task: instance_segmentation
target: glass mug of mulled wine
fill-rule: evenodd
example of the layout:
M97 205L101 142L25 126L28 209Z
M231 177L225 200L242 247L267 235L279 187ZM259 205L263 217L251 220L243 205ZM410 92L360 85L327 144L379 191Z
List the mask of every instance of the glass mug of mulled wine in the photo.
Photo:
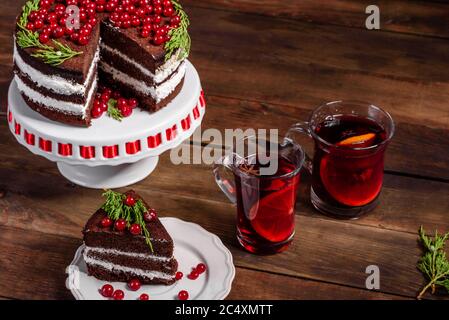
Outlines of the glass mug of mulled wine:
M280 143L278 138L262 139L255 136L250 136L237 141L233 149L224 157L218 160L214 167L214 173L217 184L233 204L237 205L237 239L242 246L250 252L258 254L273 254L287 249L293 238L295 231L295 209L297 193L300 179L300 171L305 161L305 154L300 146L290 139L283 139Z
M311 201L315 208L321 212L339 218L354 219L374 209L379 201L379 197L383 182L384 168L384 157L386 149L394 134L395 127L392 117L384 110L368 103L353 101L337 101L324 104L314 110L308 122L297 123L289 131L287 136L295 141L295 133L304 134L313 139L315 148L313 161L307 160L312 176Z

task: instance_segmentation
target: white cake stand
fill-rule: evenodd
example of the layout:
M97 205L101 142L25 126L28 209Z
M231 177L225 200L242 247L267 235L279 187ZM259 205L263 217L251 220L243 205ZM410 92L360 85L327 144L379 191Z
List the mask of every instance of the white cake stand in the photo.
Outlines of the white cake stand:
M9 127L19 143L35 154L42 156L56 163L61 174L73 183L90 188L117 188L127 186L146 178L157 166L159 155L167 150L175 148L192 135L196 128L200 126L205 113L205 101L198 74L191 63L187 61L187 69L183 88L177 97L163 109L152 114L137 108L130 117L120 122L106 116L93 120L91 128L83 128L66 125L49 120L29 108L20 95L15 80L10 84L8 96L8 117Z

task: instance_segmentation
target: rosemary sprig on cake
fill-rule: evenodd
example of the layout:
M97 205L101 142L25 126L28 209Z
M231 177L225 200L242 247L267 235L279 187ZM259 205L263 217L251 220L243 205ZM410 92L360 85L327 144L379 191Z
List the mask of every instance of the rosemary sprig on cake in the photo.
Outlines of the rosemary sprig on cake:
M426 235L422 225L419 231L419 239L425 251L418 263L418 269L421 271L428 281L427 285L420 292L417 297L417 299L421 299L430 288L433 295L436 291L437 287L445 288L449 292L449 262L445 253L445 243L449 238L449 233L440 236L436 231L433 238Z
M146 242L152 252L154 252L149 231L146 226L145 217L150 213L141 200L135 200L132 196L108 190L102 195L107 199L103 205L102 208L107 214L110 219L117 222L123 222L132 234L139 234L143 233Z
M31 12L38 10L40 0L29 0L23 7L23 11L17 23L20 30L17 33L17 44L22 48L37 48L36 52L30 55L34 57L41 58L44 62L53 66L56 66L61 64L67 60L83 53L75 51L68 46L56 40L52 40L54 46L45 45L40 42L38 33L27 29L28 18Z
M165 57L165 61L169 60L172 55L178 50L177 59L181 60L188 57L190 52L191 44L191 39L188 32L188 27L190 24L189 18L178 1L176 0L172 0L173 6L177 14L180 18L180 24L178 28L170 29L169 34L170 39L165 45L166 54Z

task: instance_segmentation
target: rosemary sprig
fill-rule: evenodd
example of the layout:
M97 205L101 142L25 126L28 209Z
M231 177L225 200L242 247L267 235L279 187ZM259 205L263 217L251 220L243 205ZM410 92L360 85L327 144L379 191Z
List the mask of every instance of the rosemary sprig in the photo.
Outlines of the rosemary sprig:
M191 39L188 32L188 27L190 24L189 18L178 1L179 0L171 0L176 13L179 15L181 21L179 27L175 29L171 29L169 33L170 39L165 45L166 54L165 57L165 61L169 60L172 55L177 51L177 60L181 60L186 58L189 56L191 45Z
M108 116L116 120L121 122L123 118L123 116L119 109L115 106L117 106L117 100L113 99L110 99L108 102L108 108L107 112Z
M29 48L34 47L38 49L31 55L41 59L46 63L55 66L62 64L65 61L83 53L72 50L68 45L65 45L56 40L52 40L53 46L45 45L39 42L39 36L37 32L33 32L27 29L26 26L28 22L28 17L32 11L39 9L39 0L29 0L23 7L23 11L17 23L20 30L17 33L17 44L22 48Z
M151 237L144 220L144 215L148 210L140 199L131 207L124 204L124 200L126 199L126 195L111 190L107 190L103 195L106 199L105 203L103 204L102 209L109 215L107 216L113 220L124 219L127 223L128 228L132 224L136 223L140 226L142 230L147 244L150 248L152 253L154 253L153 247L151 241Z
M419 232L419 239L425 250L424 254L418 262L418 268L428 280L428 284L424 287L418 295L416 299L421 299L429 288L433 294L435 293L437 286L444 287L449 293L449 262L444 251L445 243L449 238L449 233L440 236L436 230L435 235L433 238L426 236L425 231L421 225Z

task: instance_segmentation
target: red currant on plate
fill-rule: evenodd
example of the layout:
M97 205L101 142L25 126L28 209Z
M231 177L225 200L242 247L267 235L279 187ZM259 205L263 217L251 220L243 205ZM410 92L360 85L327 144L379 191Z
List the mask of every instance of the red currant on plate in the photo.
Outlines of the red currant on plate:
M179 271L177 273L176 271L175 279L178 280L182 279L183 277L183 273Z
M195 269L193 270L192 270L190 274L188 276L189 279L192 280L196 280L199 276L199 274L197 270Z
M130 106L127 105L123 107L120 110L120 111L123 117L128 117L132 114L133 110Z
M111 226L113 222L112 221L109 217L106 217L102 219L101 222L101 226L105 228L109 227Z
M131 225L129 230L131 234L136 235L142 234L141 233L141 226L138 224L133 224Z
M108 298L113 296L114 290L113 286L109 284L104 284L106 285L103 285L100 291L102 296Z
M144 293L140 295L139 300L149 300L149 295Z
M132 291L136 291L140 289L141 285L141 282L137 279L133 279L128 282L128 286Z
M123 300L124 296L124 292L121 290L116 290L115 292L114 290L113 296L112 296L114 300Z
M119 231L123 231L126 227L126 221L123 219L121 218L117 220L116 221L114 225L115 229Z
M180 300L188 300L189 296L188 292L185 290L181 290L178 294L179 301Z
M204 273L206 270L206 265L203 263L199 263L196 268L196 271L200 274Z

